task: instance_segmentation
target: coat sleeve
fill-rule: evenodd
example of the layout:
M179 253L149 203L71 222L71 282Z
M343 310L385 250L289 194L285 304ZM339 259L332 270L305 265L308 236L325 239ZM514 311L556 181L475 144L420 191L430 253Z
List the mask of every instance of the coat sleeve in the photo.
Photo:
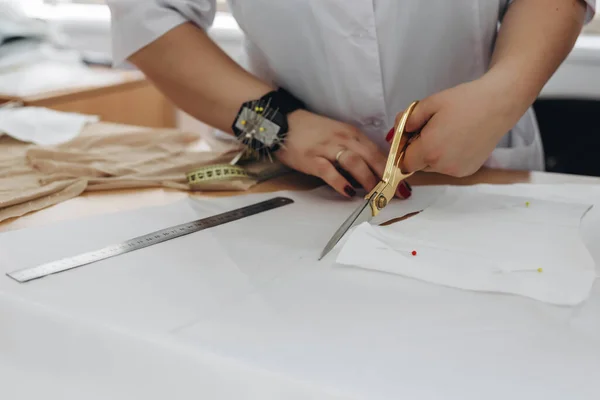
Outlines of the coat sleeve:
M597 6L597 0L585 0L585 1L587 5L586 24L591 21L594 17L596 12Z
M216 0L107 0L111 15L112 44L113 62L115 66L119 66L126 61L129 56L159 38L172 29L186 22L192 22L201 28L206 30L212 25L216 12Z

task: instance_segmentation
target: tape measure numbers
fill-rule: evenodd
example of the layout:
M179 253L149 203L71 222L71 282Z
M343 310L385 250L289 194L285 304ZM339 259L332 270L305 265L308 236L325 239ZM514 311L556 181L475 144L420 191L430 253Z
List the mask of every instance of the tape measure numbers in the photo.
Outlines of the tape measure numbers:
M235 178L248 178L253 177L243 168L238 166L226 164L219 164L215 165L211 165L203 167L186 174L189 185L193 185L208 181L225 180Z
M24 283L50 275L55 274L127 253L160 243L209 228L224 224L277 208L292 204L293 200L283 197L275 197L275 198L216 215L167 228L93 251L33 267L11 272L6 275L20 283Z
M236 165L224 164L219 164L204 166L186 174L188 184L192 187L196 186L201 187L203 183L240 179L249 179L261 182L272 179L290 172L292 170L282 164L276 163L268 164L255 164L244 167Z

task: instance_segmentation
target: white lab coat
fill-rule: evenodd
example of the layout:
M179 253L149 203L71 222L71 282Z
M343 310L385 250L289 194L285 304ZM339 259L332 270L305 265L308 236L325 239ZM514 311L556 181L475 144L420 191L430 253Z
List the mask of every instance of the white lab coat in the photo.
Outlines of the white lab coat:
M386 134L393 125L396 115L414 101L458 84L478 78L485 73L491 57L498 24L512 0L236 0L228 0L233 15L245 34L245 59L239 62L256 75L277 85L284 86L305 102L313 111L357 126L383 149L387 149ZM209 28L215 16L215 0L109 0L113 21L113 47L115 63L119 64L134 52L183 22L192 21L204 29ZM542 170L544 166L543 148L534 112L531 108L500 142L487 162L487 166L512 169ZM587 21L593 17L596 0L586 0L588 4Z

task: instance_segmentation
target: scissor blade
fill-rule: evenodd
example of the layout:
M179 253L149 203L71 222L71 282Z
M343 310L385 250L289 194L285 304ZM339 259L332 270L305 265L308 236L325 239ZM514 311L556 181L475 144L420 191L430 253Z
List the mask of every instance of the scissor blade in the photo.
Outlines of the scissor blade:
M365 200L348 218L340 227L335 233L325 247L320 256L319 259L320 260L331 251L348 230L364 222L370 221L373 217L371 208L369 200Z

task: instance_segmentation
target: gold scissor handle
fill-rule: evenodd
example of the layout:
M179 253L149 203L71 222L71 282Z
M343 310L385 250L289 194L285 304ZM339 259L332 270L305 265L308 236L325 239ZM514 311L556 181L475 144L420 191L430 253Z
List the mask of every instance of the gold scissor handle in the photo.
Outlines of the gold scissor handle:
M415 172L406 173L402 172L401 167L409 142L408 138L401 147L402 141L406 134L405 129L408 119L419 101L415 101L405 110L396 128L392 143L390 149L383 177L379 183L372 191L368 193L365 199L369 200L373 216L375 216L386 206L395 195L399 184L405 179L411 176Z

